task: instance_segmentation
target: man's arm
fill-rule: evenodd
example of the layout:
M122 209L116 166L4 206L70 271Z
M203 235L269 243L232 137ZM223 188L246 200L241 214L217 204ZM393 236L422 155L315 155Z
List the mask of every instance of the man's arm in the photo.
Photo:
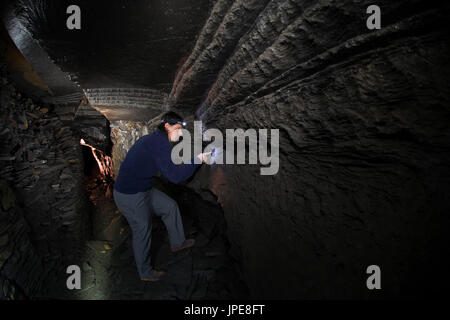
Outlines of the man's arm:
M202 164L200 163L198 164L194 163L195 156L192 158L190 164L184 164L176 165L172 162L171 155L171 151L170 146L162 150L155 159L156 165L159 171L171 182L177 184L188 179L195 172L196 168ZM206 154L201 154L197 156L202 162L206 161Z

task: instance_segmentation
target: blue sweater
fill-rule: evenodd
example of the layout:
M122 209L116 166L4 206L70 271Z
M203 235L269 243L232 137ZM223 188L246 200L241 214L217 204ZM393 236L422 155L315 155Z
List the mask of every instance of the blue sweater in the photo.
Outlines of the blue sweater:
M132 194L149 190L152 186L153 176L159 171L171 182L178 183L188 179L201 164L195 164L193 157L190 164L175 165L171 159L171 153L172 149L166 133L156 129L154 133L142 136L130 149L120 167L119 173L114 185L114 189L121 193Z

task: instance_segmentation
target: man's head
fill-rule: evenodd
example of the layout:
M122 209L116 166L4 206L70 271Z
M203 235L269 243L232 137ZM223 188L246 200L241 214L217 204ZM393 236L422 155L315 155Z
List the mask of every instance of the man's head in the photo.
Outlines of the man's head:
M171 111L164 114L161 118L161 122L158 126L158 129L162 131L167 133L169 141L173 142L177 142L182 135L182 131L181 129L185 124L183 121L182 117L180 116L176 113Z

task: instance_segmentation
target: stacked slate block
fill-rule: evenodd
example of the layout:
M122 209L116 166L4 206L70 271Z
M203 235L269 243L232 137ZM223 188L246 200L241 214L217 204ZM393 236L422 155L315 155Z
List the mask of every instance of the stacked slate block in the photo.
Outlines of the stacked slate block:
M16 91L13 85L7 79L4 67L1 72L0 111L0 176L2 201L0 215L0 275L12 283L16 283L28 298L46 294L41 290L43 282L48 281L64 268L66 258L70 257L83 243L89 231L87 202L83 182L83 160L81 147L78 138L71 127L63 124L54 110L55 106L36 102ZM49 287L47 282L44 287Z

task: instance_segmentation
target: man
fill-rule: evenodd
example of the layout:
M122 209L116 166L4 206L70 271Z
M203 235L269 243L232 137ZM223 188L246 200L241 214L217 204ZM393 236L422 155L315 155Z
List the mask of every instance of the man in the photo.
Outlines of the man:
M177 142L182 134L182 128L185 124L180 116L173 112L167 112L162 118L157 130L153 133L142 137L130 148L120 168L114 187L114 198L118 208L128 221L132 231L133 250L140 278L145 281L158 281L165 272L153 270L150 261L150 252L152 225L152 213L161 217L167 229L172 252L176 252L185 248L191 247L195 244L195 239L185 239L182 221L177 203L164 193L152 187L153 176L159 171L171 182L178 183L187 179L194 173L195 169L207 160L208 152L196 155L202 162L196 165L192 157L190 164L175 165L171 158L171 142Z

